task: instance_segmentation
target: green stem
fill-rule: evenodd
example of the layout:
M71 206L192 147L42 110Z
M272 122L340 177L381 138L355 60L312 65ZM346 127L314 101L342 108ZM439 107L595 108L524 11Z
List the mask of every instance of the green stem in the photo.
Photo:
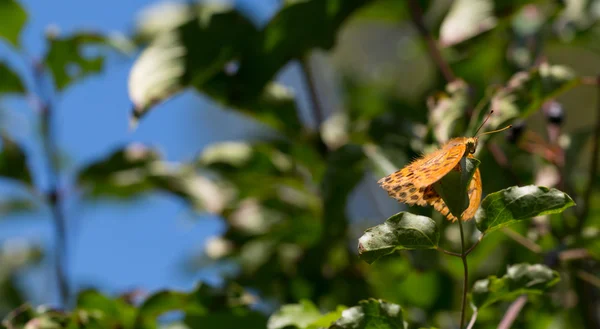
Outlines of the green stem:
M461 243L461 257L463 264L464 269L463 292L461 307L461 311L460 328L464 328L465 317L466 307L467 294L468 290L468 270L467 257L467 253L465 249L464 234L462 223L462 218L458 218L459 227L460 231Z

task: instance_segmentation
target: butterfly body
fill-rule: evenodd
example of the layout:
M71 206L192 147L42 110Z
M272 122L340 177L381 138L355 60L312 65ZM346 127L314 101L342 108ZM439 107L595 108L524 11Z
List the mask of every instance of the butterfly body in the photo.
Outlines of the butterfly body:
M403 168L390 175L385 177L378 181L381 187L394 199L407 204L423 206L430 205L449 219L455 221L456 217L450 213L443 200L434 189L433 184L440 180L452 170L460 170L460 160L464 157L472 157L477 147L479 137L458 137L450 140L439 149L433 152L415 160ZM461 217L465 220L471 219L475 214L480 202L482 193L481 180L479 169L477 169L468 188L469 206L463 213Z

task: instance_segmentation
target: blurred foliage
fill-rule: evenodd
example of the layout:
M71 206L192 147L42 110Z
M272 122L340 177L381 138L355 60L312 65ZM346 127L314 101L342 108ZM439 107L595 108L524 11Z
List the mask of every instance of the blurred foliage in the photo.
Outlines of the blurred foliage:
M46 192L32 179L27 152L4 133L0 155L0 176L23 183L34 196L43 195L56 214L63 193L80 190L83 202L100 198L124 201L155 191L178 197L195 210L219 215L226 227L222 235L209 240L202 254L189 261L197 267L219 270L223 264L235 264L233 271L223 272L224 287L214 288L201 284L191 292L161 291L137 303L131 296L109 297L95 290L78 292L77 302L64 310L28 306L14 281L17 267L0 262L1 312L15 308L2 323L6 328L315 328L456 328L456 316L462 293L463 265L451 250L460 250L463 234L469 246L470 299L477 328L497 328L511 302L524 293L528 295L514 325L523 328L599 328L600 219L597 161L600 123L586 122L599 100L575 94L580 90L599 87L593 69L600 59L600 2L595 0L479 1L289 0L264 24L257 25L246 12L231 4L196 2L158 4L141 15L132 38L140 52L130 72L128 89L133 106L131 121L135 124L158 104L189 88L262 125L272 133L251 141L223 141L210 145L190 163L169 163L155 150L138 144L126 145L77 169L70 185ZM373 182L456 136L472 136L484 121L481 132L514 125L504 136L480 136L475 160L462 161L463 171L450 173L434 186L454 214L465 208L465 193L475 169L481 170L484 199L474 221L458 225L445 220L430 208L414 207L402 212ZM83 30L64 37L50 29L47 54L27 72L18 72L0 62L0 97L14 93L33 95L48 132L53 95L41 93L43 89L58 93L105 68L106 50L132 51L130 41ZM0 37L17 50L27 14L15 0L0 0ZM301 107L295 92L278 80L278 73L297 65L308 93L307 106ZM30 208L28 202L5 197L10 212ZM450 71L458 78L445 80L441 73L429 74L433 67ZM43 88L42 77L53 81L53 88ZM37 82L34 89L24 82L31 78Z

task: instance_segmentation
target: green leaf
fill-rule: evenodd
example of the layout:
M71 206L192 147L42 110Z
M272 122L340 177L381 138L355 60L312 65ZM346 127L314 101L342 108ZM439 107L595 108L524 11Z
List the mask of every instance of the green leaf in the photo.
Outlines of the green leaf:
M302 329L306 328L322 316L317 307L311 302L307 300L302 300L297 304L289 304L283 306L269 318L267 325L267 329L280 329L287 328L291 326Z
M504 88L497 91L492 98L491 103L491 107L494 111L495 115L491 116L488 122L489 127L494 128L498 127L507 121L516 118L526 118L542 107L542 104L549 100L554 98L566 91L580 84L581 80L575 76L573 72L567 67L559 65L551 65L545 62L527 71L522 71L513 75Z
M5 135L1 135L2 145L2 150L0 153L0 177L2 177L14 180L24 184L27 186L32 186L32 177L27 162L27 156L24 150L15 142Z
M359 240L359 256L368 263L372 263L379 258L396 250L407 249L432 249L437 248L440 234L437 225L431 218L417 215L406 212L401 212L385 220L383 224L367 229L365 233Z
M459 163L462 170L458 171L452 171L445 176L433 185L436 191L442 198L452 214L457 218L461 218L462 214L469 206L468 188L472 178L480 163L478 159L462 157Z
M99 327L103 327L107 328L112 327L120 327L131 328L134 322L137 311L134 306L121 299L116 299L110 298L95 290L88 289L79 293L76 304L78 312L84 311L88 314L95 314L101 316L97 316Z
M0 23L0 37L5 39L14 46L17 47L20 45L20 38L21 32L27 21L27 13L17 0L0 0Z
M369 299L369 300L359 302L359 306L352 307L342 312L342 317L329 327L331 329L377 329L381 328L390 329L404 329L405 325L403 320L402 309L399 305L386 302L382 300Z
M19 75L14 72L9 66L4 63L0 62L0 95L7 93L25 93L26 89L24 84Z
M104 66L104 54L99 54L90 56L85 54L85 49L92 47L96 50L100 50L104 48L109 48L123 50L118 40L100 34L94 33L81 32L65 37L61 37L49 32L47 37L48 43L48 51L45 56L44 63L48 68L52 74L55 86L57 90L61 91L65 89L71 84L90 75L101 72Z
M475 282L471 293L471 304L476 309L481 309L501 300L509 300L523 294L540 294L545 290L554 285L560 280L558 272L552 270L545 265L537 264L532 265L523 263L510 266L503 277L490 276L486 279L480 280Z
M180 198L197 209L217 213L221 211L225 205L226 199L220 188L209 179L196 174L195 169L190 166L182 165L177 165L163 161L157 151L138 144L134 144L127 147L119 149L108 156L89 164L80 170L77 177L77 182L84 190L84 196L90 198L102 198L125 199L138 197L143 194L155 191L165 192Z
M488 233L509 225L519 221L542 215L559 213L570 207L576 205L569 195L556 189L530 185L521 187L512 187L490 194L483 200L479 209L475 217L477 228L484 233Z
M464 80L456 80L446 85L446 93L442 93L434 97L430 97L427 103L429 110L429 124L432 128L436 140L440 142L447 142L454 134L454 129L457 123L464 117L469 105L469 87Z

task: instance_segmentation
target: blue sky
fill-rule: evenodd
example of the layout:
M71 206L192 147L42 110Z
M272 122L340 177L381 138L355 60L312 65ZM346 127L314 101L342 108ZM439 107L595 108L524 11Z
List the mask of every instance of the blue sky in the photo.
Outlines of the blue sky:
M219 233L223 228L218 218L193 213L178 200L164 195L151 195L138 201L121 204L106 202L79 205L68 209L69 231L69 273L72 285L93 285L109 293L121 292L135 288L154 290L165 288L190 289L198 279L216 279L207 274L192 276L183 274L181 263L191 254L201 248L207 237ZM230 112L225 111L192 92L187 92L166 103L159 106L143 119L136 131L131 132L128 127L130 104L127 92L127 77L134 59L111 56L105 71L68 88L55 102L58 125L57 139L60 148L70 159L70 171L96 159L129 142L136 141L159 147L169 161L185 161L193 158L208 144L221 140L242 139L259 131L260 127ZM40 57L45 50L44 31L52 24L65 34L81 29L109 32L118 31L127 33L132 31L135 17L142 9L158 1L136 0L119 1L115 0L96 1L64 0L59 1L21 0L29 14L29 21L21 40L29 57ZM0 241L20 237L43 244L50 253L53 243L53 231L48 213L42 211L34 214L11 216L0 222ZM30 163L39 181L45 181L39 150L28 134L34 133L36 128L29 109L23 101L1 102L11 113L10 125L17 123L19 128L12 130L31 153ZM42 267L27 276L24 282L33 292L34 303L55 302L56 293L52 266L52 258L49 254ZM237 4L250 11L252 16L260 21L267 20L277 9L278 0L239 0ZM11 57L5 52L6 47L0 47L0 58ZM297 83L292 72L287 80ZM221 129L225 124L232 129Z

